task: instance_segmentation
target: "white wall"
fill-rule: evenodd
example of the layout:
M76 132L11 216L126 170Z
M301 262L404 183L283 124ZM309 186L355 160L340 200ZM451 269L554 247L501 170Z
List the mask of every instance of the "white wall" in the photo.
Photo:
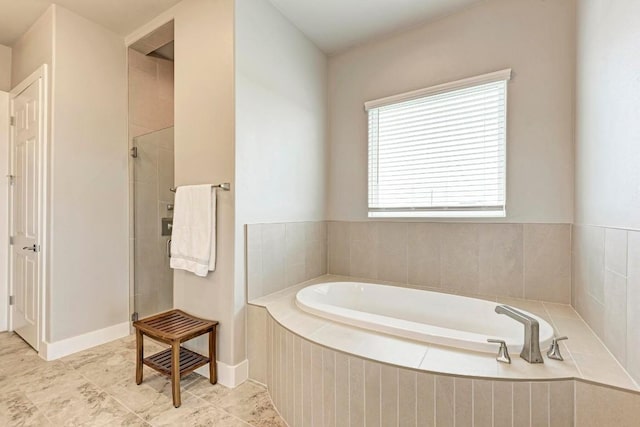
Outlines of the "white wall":
M128 321L128 208L126 51L123 38L84 18L59 6L55 10L53 127L51 148L51 165L50 318L49 341L56 341Z
M637 22L640 17L640 2L633 0L618 0L612 1L596 0L578 2L577 96L576 113L576 206L575 216L577 224L606 226L640 230L640 80L637 73L640 68L640 27Z
M268 1L236 0L236 219L235 300L236 322L243 322L245 299L245 225L259 223L313 221L324 219L326 208L326 158L327 60L324 54L287 20ZM237 350L239 355L243 351L238 343Z
M11 48L7 46L0 45L0 91L8 92L11 88Z
M52 6L31 26L29 30L16 41L12 47L11 72L11 87L14 87L21 82L43 64L47 64L51 67L53 59L53 48L54 6Z
M7 176L9 173L9 160L10 156L9 147L9 93L4 91L0 91L0 201L3 201L0 205L0 331L7 331L8 323L8 270L9 254L8 250L9 224L8 220L9 216L9 204L4 202L8 200L9 180Z
M452 15L418 28L355 48L331 58L329 62L330 160L329 208L328 217L334 220L361 220L367 218L367 126L363 105L365 101L511 67L515 75L509 85L507 199L507 222L528 222L571 223L573 214L573 168L572 151L574 64L574 0L540 1L487 0Z

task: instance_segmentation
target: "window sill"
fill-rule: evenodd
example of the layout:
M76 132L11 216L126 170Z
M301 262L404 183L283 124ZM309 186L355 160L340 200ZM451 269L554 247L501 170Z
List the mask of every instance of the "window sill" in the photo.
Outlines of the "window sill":
M503 210L501 211L391 211L385 212L381 211L373 212L368 212L368 217L371 218L505 218L507 213Z

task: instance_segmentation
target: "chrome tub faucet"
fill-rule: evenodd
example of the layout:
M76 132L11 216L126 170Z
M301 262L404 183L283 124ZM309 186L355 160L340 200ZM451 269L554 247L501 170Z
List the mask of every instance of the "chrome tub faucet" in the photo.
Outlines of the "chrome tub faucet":
M523 324L524 326L524 339L523 348L519 356L530 363L544 363L544 361L540 351L539 334L539 322L535 319L516 309L507 305L500 305L495 307L495 312L499 314L503 314Z

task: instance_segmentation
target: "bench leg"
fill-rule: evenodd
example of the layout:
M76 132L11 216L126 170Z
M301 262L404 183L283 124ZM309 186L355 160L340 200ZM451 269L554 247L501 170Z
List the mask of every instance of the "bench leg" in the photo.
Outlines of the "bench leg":
M212 384L217 384L217 377L216 354L216 329L215 325L211 331L210 330L209 337L209 360L210 382Z
M174 407L178 408L181 404L180 387L180 343L175 341L172 345L172 370L171 374L172 390Z
M140 330L136 329L136 382L139 386L142 382L143 378L143 353L144 355L143 346L143 335Z

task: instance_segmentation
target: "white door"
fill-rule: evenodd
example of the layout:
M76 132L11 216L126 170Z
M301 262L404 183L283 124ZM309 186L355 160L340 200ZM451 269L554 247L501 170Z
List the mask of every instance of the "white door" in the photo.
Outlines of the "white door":
M40 233L40 181L43 110L42 99L43 85L42 78L38 78L21 91L12 95L10 110L13 117L12 138L12 166L13 184L11 188L12 210L10 231L12 239L10 273L12 303L10 312L11 328L37 351L40 340L39 332L40 262L41 264L39 243Z

